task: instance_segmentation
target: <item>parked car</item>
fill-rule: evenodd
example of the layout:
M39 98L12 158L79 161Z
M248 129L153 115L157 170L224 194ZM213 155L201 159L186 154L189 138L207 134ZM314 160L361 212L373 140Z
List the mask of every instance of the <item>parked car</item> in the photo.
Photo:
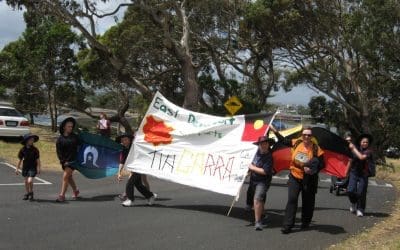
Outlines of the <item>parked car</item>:
M400 152L399 148L395 147L389 147L389 148L385 150L385 156L389 158L400 158Z
M19 137L25 134L30 133L29 121L18 111L14 108L10 106L6 106L0 105L0 137Z

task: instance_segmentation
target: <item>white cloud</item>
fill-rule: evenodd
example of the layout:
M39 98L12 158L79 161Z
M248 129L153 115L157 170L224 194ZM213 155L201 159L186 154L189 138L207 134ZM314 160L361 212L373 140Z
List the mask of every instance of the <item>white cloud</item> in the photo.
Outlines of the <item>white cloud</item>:
M21 35L25 29L25 23L23 17L23 11L18 10L14 10L5 3L5 1L1 1L0 4L0 50L7 44L18 39Z

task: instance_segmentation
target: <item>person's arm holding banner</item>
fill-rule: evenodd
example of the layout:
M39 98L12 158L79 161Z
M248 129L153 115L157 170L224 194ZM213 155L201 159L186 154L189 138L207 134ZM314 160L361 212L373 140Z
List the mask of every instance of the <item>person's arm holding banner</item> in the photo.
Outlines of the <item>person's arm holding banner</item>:
M251 164L250 164L249 168L249 172L251 171L258 174L262 175L266 175L266 174L263 168L256 167L255 165Z

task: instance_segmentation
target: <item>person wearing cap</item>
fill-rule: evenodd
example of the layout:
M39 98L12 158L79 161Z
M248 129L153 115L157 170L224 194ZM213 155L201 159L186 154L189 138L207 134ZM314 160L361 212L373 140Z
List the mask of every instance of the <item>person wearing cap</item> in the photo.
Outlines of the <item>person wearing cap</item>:
M355 145L350 142L349 147L353 154L349 171L349 183L347 189L349 199L351 203L350 210L351 213L355 213L359 217L363 217L366 206L366 197L368 185L368 177L375 175L375 164L373 159L372 152L370 145L372 142L372 136L368 134L363 134L358 137Z
M142 176L140 173L136 173L132 172L128 180L126 185L125 192L127 199L120 204L125 207L130 207L134 205L134 187L138 188L137 189L147 200L148 205L152 205L157 196L156 194L151 192L147 187L143 185L142 180ZM116 138L116 142L121 143L123 147L123 149L120 154L120 161L117 179L118 181L122 181L122 170L124 167L129 152L132 145L133 135L127 134L122 134Z
M289 169L290 171L288 183L288 199L285 211L283 226L281 230L282 234L289 234L294 226L298 204L298 198L301 191L302 197L301 229L308 228L312 220L315 204L315 196L318 186L318 173L324 166L323 155L324 151L315 143L312 140L312 128L308 127L302 128L302 137L292 140L286 140L272 125L270 128L276 135L279 143L282 143L292 148L291 159Z
M73 131L76 125L76 121L73 117L69 117L62 121L59 128L60 135L57 140L56 145L56 150L59 161L63 170L63 174L62 181L61 190L55 202L65 202L65 194L69 186L71 186L73 193L72 199L77 199L79 196L80 191L79 191L75 182L73 178L73 173L75 169L73 165L76 159L79 145L80 144L78 135L75 133Z
M275 140L269 138L266 136L260 136L254 144L258 146L258 149L249 167L250 176L250 180L249 189L251 189L254 196L253 201L254 212L255 218L255 230L259 231L263 229L262 219L262 215L264 211L264 207L266 199L266 194L270 186L272 178L273 158L272 160L271 146Z
M18 175L21 164L22 164L22 175L25 179L25 185L26 193L23 198L23 200L28 200L32 201L34 199L33 190L33 180L36 175L41 173L40 172L41 167L39 150L34 146L34 142L36 142L40 139L37 135L31 134L24 135L21 143L24 145L18 153L18 158L19 160L16 169L16 174Z

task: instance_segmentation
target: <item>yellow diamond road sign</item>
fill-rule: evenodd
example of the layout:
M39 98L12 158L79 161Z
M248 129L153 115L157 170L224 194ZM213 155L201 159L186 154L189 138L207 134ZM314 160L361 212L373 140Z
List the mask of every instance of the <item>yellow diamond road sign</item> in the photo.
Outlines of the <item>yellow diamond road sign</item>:
M241 109L243 105L242 105L240 101L236 96L233 96L227 100L224 104L225 108L228 110L231 115L234 115L237 111Z

